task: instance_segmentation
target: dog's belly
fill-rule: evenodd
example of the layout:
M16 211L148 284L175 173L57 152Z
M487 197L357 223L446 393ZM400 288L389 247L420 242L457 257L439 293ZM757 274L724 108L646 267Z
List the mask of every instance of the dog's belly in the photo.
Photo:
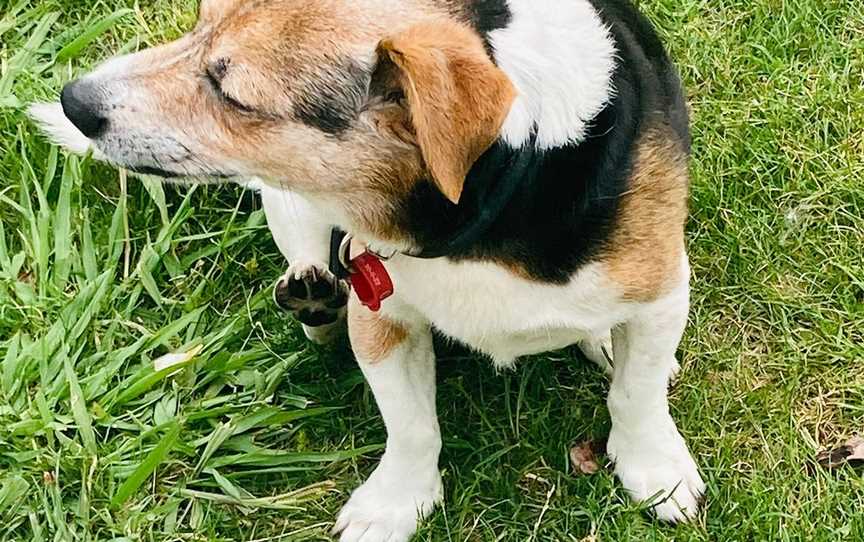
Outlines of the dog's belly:
M623 301L598 264L587 266L578 272L568 285L552 285L526 280L500 266L490 263L462 262L456 263L445 260L421 260L400 256L387 264L394 281L396 293L393 299L385 303L385 309L398 319L402 310L417 311L430 321L440 332L492 357L497 364L509 364L519 357L562 348L585 339L604 336L611 327L625 319L633 307Z
M591 334L581 330L562 328L519 332L507 334L491 335L482 337L464 338L459 339L478 351L488 355L498 366L510 366L517 358L561 349L589 338Z

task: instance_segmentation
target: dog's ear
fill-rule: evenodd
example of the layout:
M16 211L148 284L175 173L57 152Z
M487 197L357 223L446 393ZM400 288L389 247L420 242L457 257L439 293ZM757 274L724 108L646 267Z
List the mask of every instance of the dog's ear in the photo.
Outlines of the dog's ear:
M419 24L380 42L377 49L378 65L372 78L371 93L381 98L384 104L379 111L397 137L418 147L431 176L443 194L454 203L459 203L466 176L475 162L496 140L516 95L516 91L508 78L490 59L479 36L468 27L453 21L437 20Z

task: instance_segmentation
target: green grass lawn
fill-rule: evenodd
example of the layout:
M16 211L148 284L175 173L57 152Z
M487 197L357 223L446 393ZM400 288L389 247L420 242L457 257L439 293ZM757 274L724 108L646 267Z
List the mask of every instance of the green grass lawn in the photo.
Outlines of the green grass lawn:
M134 50L176 36L194 22L195 1L143 0L0 0L0 539L19 541L325 540L333 518L348 494L373 469L385 437L382 421L346 346L315 348L270 303L270 286L284 269L255 196L235 187L186 189L145 184L85 159L70 157L49 145L24 116L25 103L56 96L63 83L115 52ZM567 451L572 442L604 438L609 428L604 377L572 351L528 359L512 373L497 375L489 363L451 347L440 347L439 394L447 504L421 528L418 541L864 540L864 477L849 468L829 473L815 466L815 453L864 431L864 7L860 0L642 0L681 67L694 112L693 213L688 229L695 277L691 326L680 349L684 370L670 403L708 483L707 508L692 526L659 525L630 502L608 470L589 477L571 475ZM154 371L153 360L167 353L201 350L196 357L166 373Z

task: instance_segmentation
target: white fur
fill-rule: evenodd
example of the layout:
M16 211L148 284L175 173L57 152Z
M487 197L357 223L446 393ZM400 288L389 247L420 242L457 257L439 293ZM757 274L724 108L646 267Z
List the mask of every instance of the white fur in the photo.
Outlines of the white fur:
M612 326L625 319L633 310L633 305L620 300L620 292L608 281L600 264L589 265L579 272L566 287L526 280L492 262L452 262L446 259L422 260L399 255L387 264L400 299L391 305L385 304L385 309L401 319L402 304L420 312L442 332L490 356L497 365L508 368L519 357L562 348L585 340L599 342L607 337Z
M591 120L600 112L613 95L611 79L615 66L615 45L607 29L588 0L509 0L512 22L505 28L496 30L489 35L498 65L509 77L518 91L518 96L504 124L502 135L506 142L516 148L525 144L536 128L538 148L547 149L582 140Z
M55 143L77 154L85 154L91 150L95 151L94 155L97 159L101 159L91 140L81 133L65 115L59 102L53 103L39 103L31 105L28 111L29 116L38 124Z
M322 217L321 213L310 204L308 200L295 192L279 189L256 180L247 181L259 190L262 198L262 203L269 226L278 247L288 261L292 263L299 262L312 265L319 265L326 270L330 258L329 249L331 223Z

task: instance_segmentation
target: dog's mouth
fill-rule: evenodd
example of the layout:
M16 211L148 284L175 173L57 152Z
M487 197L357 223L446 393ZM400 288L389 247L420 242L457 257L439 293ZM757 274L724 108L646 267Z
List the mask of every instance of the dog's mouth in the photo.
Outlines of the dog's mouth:
M126 169L135 174L159 177L163 179L182 183L186 181L192 182L225 181L238 178L238 175L221 172L179 172L166 170L158 167L142 165L136 166L117 164L117 166Z
M175 179L184 176L182 174L165 170L160 168L149 166L127 166L126 168L135 173L139 174L157 176L166 179Z

